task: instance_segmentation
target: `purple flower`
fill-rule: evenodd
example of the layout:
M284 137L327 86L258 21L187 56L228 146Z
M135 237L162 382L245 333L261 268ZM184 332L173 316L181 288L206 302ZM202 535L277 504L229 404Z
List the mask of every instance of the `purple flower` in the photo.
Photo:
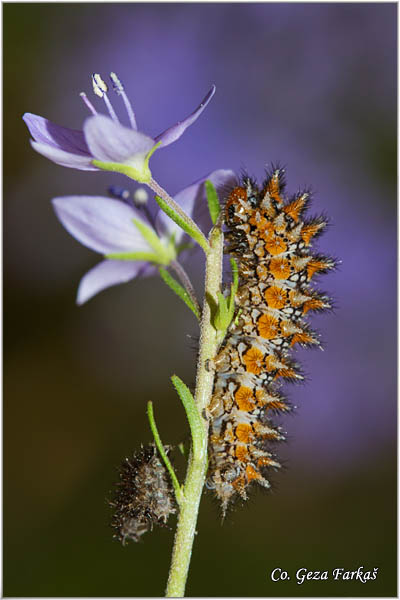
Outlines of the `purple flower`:
M157 147L165 147L179 139L186 129L196 121L215 93L215 86L213 86L196 110L182 121L177 123L153 139L137 130L135 115L121 83L115 74L111 72L110 76L116 93L121 96L127 111L131 127L126 127L120 123L107 95L108 87L98 74L92 75L94 93L103 99L109 112L109 116L98 113L84 93L80 94L92 114L84 122L82 132L57 125L40 116L26 112L23 117L32 137L31 144L35 150L59 165L82 170L106 170L122 173L140 182L148 183L152 177L147 162Z
M154 228L142 211L120 200L102 197L84 196L68 196L53 199L53 205L59 219L69 233L84 245L103 255L105 259L83 276L78 289L77 303L82 304L102 290L113 285L128 281L136 277L155 274L159 265L167 266L178 256L184 232L162 211L157 212ZM188 215L195 218L205 233L211 228L211 220L207 210L204 181L209 179L217 189L234 183L236 177L231 170L217 170L181 191L174 198Z

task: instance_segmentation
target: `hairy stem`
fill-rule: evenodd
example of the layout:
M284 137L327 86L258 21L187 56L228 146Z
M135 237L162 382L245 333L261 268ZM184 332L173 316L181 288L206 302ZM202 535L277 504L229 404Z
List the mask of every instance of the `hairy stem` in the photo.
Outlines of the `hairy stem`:
M202 232L190 216L186 214L175 200L169 195L167 191L162 188L152 177L151 179L147 184L155 193L158 196L163 199L174 212L189 226L192 231L196 233L196 240L203 248L208 253L208 243L206 238Z
M211 249L207 257L206 266L205 290L200 337L200 343L196 381L195 401L204 430L200 443L192 447L189 457L187 473L183 493L184 497L180 509L166 594L167 597L184 597L185 588L190 562L200 502L205 479L207 464L208 423L202 414L210 401L213 387L214 371L207 369L207 361L214 359L217 349L217 339L216 332L212 324L211 316L210 298L215 304L219 301L217 295L221 288L222 270L223 235L219 228L214 228L210 234L209 240Z
M170 268L174 270L191 299L199 315L201 314L201 310L197 299L196 294L190 279L186 272L182 266L179 262L175 260L170 260Z

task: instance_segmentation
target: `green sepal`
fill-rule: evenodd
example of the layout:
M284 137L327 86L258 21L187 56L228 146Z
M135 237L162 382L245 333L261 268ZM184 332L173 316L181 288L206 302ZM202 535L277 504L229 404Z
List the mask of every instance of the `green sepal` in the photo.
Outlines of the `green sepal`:
M183 217L173 210L169 204L161 197L156 195L155 198L158 204L163 211L182 229L194 240L202 247L207 255L209 251L209 245L206 239L200 230L192 227L190 225Z
M205 183L205 187L208 205L209 210L211 219L214 226L217 221L221 211L218 195L214 186L212 182L206 179Z
M112 253L105 255L105 258L110 259L116 260L135 261L141 261L152 262L158 264L164 264L164 262L160 262L159 257L156 253L146 252L137 251L139 252Z
M141 183L150 183L152 176L150 169L146 165L140 170L134 167L121 163L105 162L94 159L92 160L92 164L102 170L107 171L120 173L127 176L131 179Z
M91 160L93 165L102 170L121 173L138 182L143 183L150 183L152 176L149 166L149 159L155 151L161 144L161 142L157 142L143 158L141 168L129 164L129 159L124 163L118 163L102 161L95 159Z
M200 316L199 312L197 308L194 304L190 296L183 286L175 279L171 275L165 268L159 266L159 271L161 276L164 281L172 290L190 309L195 314L196 318L200 321Z
M169 264L171 260L176 259L176 254L173 243L167 247L162 243L157 235L153 229L141 221L137 219L132 219L132 221L143 237L151 247L159 258L159 264Z
M193 451L196 456L199 456L202 452L207 450L207 442L204 435L205 431L203 422L193 397L189 389L177 375L172 375L171 380L181 400L185 410L189 424L191 432L193 447Z
M167 265L176 258L176 252L172 238L171 241L167 246L163 244L153 229L138 219L132 219L133 223L147 243L155 252L140 251L128 252L112 253L105 255L106 258L115 260L136 261L144 261L162 265Z

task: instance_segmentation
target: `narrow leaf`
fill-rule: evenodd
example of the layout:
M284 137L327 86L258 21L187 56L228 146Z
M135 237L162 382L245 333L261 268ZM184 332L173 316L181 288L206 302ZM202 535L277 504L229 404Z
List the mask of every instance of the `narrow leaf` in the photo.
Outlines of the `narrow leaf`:
M221 209L219 201L218 195L214 186L211 181L207 180L205 182L205 186L207 198L208 206L212 222L215 225L219 216Z
M198 320L200 320L200 314L197 308L194 304L188 293L182 285L175 279L174 279L166 269L160 266L159 271L161 276L164 281L172 290L192 311L195 315Z
M231 285L231 292L228 305L228 309L230 317L229 321L231 321L233 317L235 306L235 297L238 287L239 280L238 273L238 267L236 261L231 257L230 261L232 273L232 277L233 281Z
M147 411L150 427L153 434L154 440L157 448L161 456L170 475L174 489L176 498L178 505L181 505L183 499L183 493L180 485L174 470L165 450L160 437L155 421L152 402L150 400L147 405Z
M215 318L214 325L215 329L220 330L226 330L227 325L228 313L228 308L226 299L224 295L220 292L217 293L218 299L218 307Z
M238 275L238 266L235 260L236 259L230 258L231 269L232 271L233 285L235 289L235 294L238 288L238 284L239 280Z
M193 239L202 247L207 255L209 251L209 245L206 238L201 231L197 226L192 226L189 222L185 220L183 216L174 211L168 203L161 197L156 195L155 198L158 204L163 211L180 227Z
M193 454L198 455L207 449L207 441L205 433L205 429L201 418L193 397L189 389L177 375L172 375L171 380L180 398L185 409L191 432L193 445Z

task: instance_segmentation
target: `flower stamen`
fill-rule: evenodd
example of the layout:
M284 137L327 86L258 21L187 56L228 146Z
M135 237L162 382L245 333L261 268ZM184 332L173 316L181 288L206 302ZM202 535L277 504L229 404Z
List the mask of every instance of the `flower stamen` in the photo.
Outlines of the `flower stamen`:
M114 72L110 72L110 77L113 84L113 88L116 93L121 96L128 114L129 120L131 125L134 130L137 130L136 118L131 104L125 92L124 87L122 83L118 77Z
M111 118L116 122L119 123L119 120L115 112L107 95L108 90L108 86L101 77L100 74L96 73L92 75L92 80L93 90L96 95L104 100L105 103Z
M97 115L98 114L96 110L90 101L87 96L84 92L82 92L79 94L82 99L88 108L92 113L93 115Z
M149 196L145 188L139 186L134 192L132 196L133 203L135 207L143 212L146 216L148 220L152 225L154 229L157 229L154 217L149 209L147 204Z
M140 208L146 205L148 200L149 195L148 194L145 188L140 187L135 190L135 191L133 195L133 201L136 207Z
M108 192L112 197L128 202L129 205L131 205L131 196L130 191L124 188L119 187L119 186L112 185L108 187Z

